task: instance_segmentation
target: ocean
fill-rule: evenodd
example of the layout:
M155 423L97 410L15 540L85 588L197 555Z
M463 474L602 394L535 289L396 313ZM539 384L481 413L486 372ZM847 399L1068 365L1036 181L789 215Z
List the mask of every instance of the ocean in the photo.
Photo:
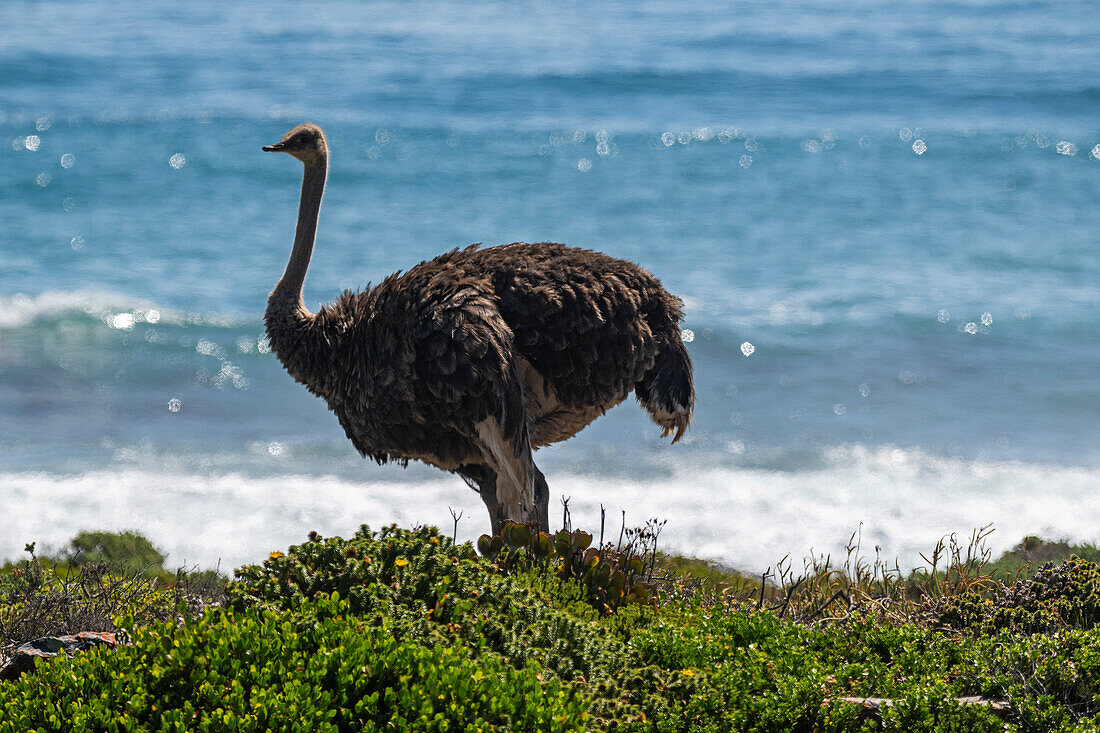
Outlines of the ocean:
M266 346L261 313L291 249L301 175L298 162L259 151L305 119L324 125L333 157L305 298L311 307L455 247L475 242L560 241L636 261L682 298L697 388L696 420L683 442L671 447L631 398L572 439L535 454L552 491L552 524L567 496L574 526L598 527L602 504L609 531L666 518L661 546L758 572L782 558L840 552L855 531L864 546L911 568L942 536L992 524L991 550L1006 550L1027 534L1100 542L1100 246L1100 52L1092 3L941 0L922 2L776 0L730 3L335 2L309 5L199 0L184 4L8 1L0 13L0 377L0 559L19 557L26 542L57 548L82 529L139 530L169 554L168 564L233 567L318 533L347 535L361 524L435 524L468 540L489 529L484 507L459 478L424 466L378 466L359 457L324 404L291 380Z

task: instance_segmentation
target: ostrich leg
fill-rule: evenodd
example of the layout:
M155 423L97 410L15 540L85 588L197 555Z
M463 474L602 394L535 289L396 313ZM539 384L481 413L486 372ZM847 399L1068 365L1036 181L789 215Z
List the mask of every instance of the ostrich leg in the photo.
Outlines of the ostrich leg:
M504 504L500 502L497 496L497 474L486 465L464 465L456 472L480 495L488 510L491 523L492 535L500 534L506 521L511 518L506 515ZM549 523L548 516L549 491L544 475L535 466L535 520L539 531L548 532Z
M479 483L479 493L489 512L491 523L492 535L500 535L508 518L505 514L504 506L497 497L497 474L490 469L486 469L483 481Z
M535 510L536 521L540 532L549 532L548 506L549 502L549 489L544 475L537 467L532 464L535 476L534 488Z
M490 467L482 465L465 465L456 471L481 497L487 508L491 523L491 534L495 535L500 534L507 519L504 513L504 507L497 497L496 487L497 475Z

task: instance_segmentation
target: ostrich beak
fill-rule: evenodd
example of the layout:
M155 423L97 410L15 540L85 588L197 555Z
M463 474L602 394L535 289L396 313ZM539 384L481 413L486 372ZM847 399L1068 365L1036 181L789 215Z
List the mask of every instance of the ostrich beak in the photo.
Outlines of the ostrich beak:
M280 142L273 145L267 146L263 146L262 150L266 152L281 152L285 151L286 146L285 142Z

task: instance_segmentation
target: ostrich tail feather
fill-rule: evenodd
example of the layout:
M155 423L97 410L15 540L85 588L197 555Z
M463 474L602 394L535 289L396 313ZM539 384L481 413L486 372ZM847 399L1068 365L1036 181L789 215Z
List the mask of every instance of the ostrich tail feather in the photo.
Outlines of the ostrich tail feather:
M673 435L673 444L680 440L690 424L694 403L694 392L691 359L684 344L678 333L673 337L669 337L657 355L653 365L635 387L635 393L640 403L650 414L654 422L663 428L662 437Z

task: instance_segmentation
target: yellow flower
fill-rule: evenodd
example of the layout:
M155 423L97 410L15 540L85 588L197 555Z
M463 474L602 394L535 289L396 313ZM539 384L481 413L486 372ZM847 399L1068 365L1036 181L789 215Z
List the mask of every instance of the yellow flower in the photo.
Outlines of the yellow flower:
M283 557L285 555L281 552L277 551L270 553L270 559L275 560L277 560Z
M399 567L402 567L408 564L410 562L406 559L402 558L395 561L395 565Z
M688 676L694 676L695 674L694 670L688 669L683 669L682 671L681 669L681 674Z

